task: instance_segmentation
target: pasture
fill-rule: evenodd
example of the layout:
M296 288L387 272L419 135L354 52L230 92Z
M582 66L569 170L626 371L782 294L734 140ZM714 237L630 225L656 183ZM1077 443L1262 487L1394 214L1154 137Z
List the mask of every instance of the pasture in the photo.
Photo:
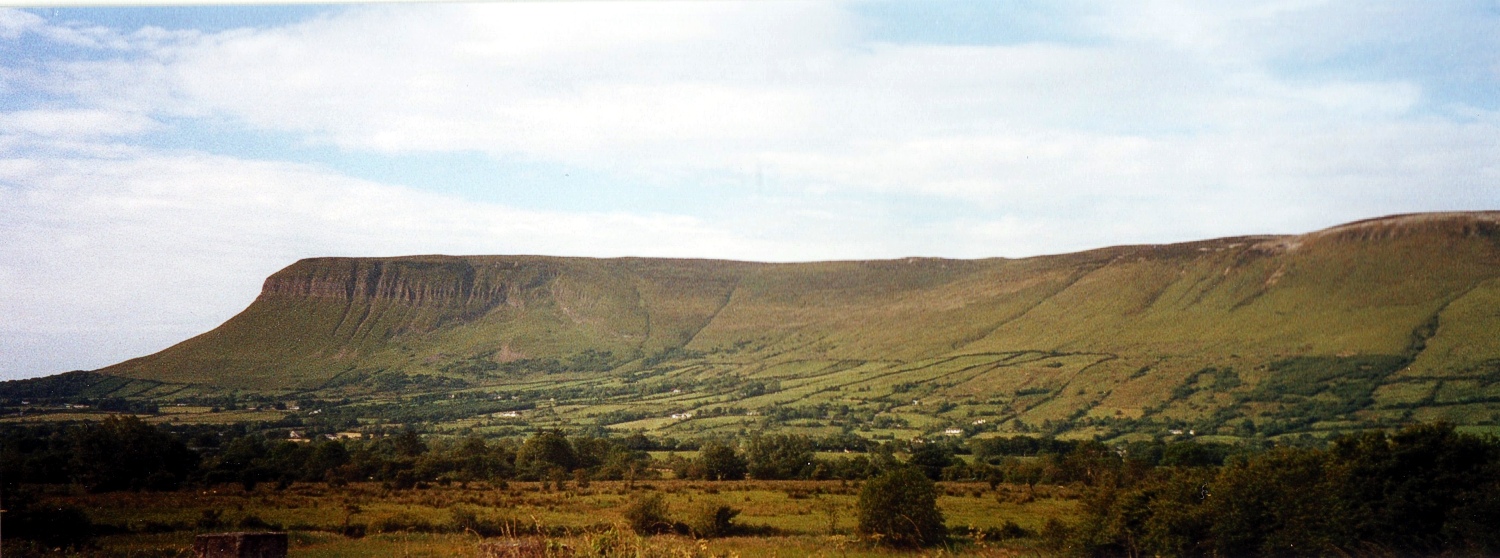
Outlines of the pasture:
M292 557L410 556L494 556L498 545L527 543L586 555L732 556L850 556L931 555L1000 556L1039 549L1044 524L1050 519L1076 520L1079 493L1067 487L974 483L939 483L939 506L956 541L949 547L909 553L874 547L855 536L858 481L725 481L653 480L568 482L561 487L536 482L476 483L422 486L411 490L394 490L377 483L356 483L336 488L322 483L295 483L283 488L267 483L248 492L236 484L172 492L124 492L85 494L57 488L37 496L45 505L81 508L101 534L85 556L187 556L193 537L198 533L247 530L286 530L290 535ZM735 535L699 540L687 532L642 537L631 532L621 512L631 500L652 494L663 495L670 519L681 525L706 506L727 505L738 510Z

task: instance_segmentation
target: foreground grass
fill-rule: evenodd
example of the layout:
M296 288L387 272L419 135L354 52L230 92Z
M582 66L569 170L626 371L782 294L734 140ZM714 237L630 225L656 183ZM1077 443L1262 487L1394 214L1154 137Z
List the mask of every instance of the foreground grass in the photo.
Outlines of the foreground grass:
M518 541L590 556L884 556L909 553L873 548L854 537L858 484L835 481L774 481L715 482L670 480L645 482L593 482L582 488L571 483L563 490L546 490L538 483L454 485L395 491L370 482L336 488L320 484L296 484L283 489L264 485L250 492L229 484L205 490L164 493L75 494L59 490L43 497L50 504L79 507L109 534L98 538L92 554L104 556L183 556L197 533L245 530L288 530L292 557L382 556L508 556L485 552L499 541ZM981 483L941 483L939 505L960 542L952 548L929 550L928 555L1000 556L1037 546L1036 534L1050 517L1070 521L1077 512L1077 493L1062 487L989 486ZM729 505L739 510L740 535L701 541L683 535L636 536L624 529L623 508L633 498L654 493L664 496L672 521L687 522L704 505ZM993 535L1011 522L1031 534L1000 540Z

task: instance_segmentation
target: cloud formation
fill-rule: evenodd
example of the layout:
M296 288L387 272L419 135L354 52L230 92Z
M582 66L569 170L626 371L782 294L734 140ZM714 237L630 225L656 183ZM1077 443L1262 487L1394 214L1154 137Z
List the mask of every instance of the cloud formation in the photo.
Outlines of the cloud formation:
M911 192L999 205L1050 208L1059 197L1117 202L1141 193L1193 195L1219 188L1225 205L1238 205L1242 194L1293 193L1348 179L1361 158L1410 163L1376 167L1381 179L1423 188L1493 180L1493 169L1428 155L1462 137L1477 149L1491 148L1500 128L1494 111L1470 106L1462 120L1432 114L1437 104L1412 76L1280 75L1277 64L1299 48L1327 58L1341 54L1341 23L1367 10L1318 2L1206 6L1173 2L1079 8L1075 25L1097 36L1097 42L966 45L907 44L864 39L859 18L841 5L824 3L569 3L361 6L285 27L204 34L139 31L91 40L132 54L50 66L41 86L97 110L119 110L129 117L225 119L250 129L290 134L304 142L366 152L481 152L503 160L523 159L606 170L649 182L670 183L758 171L796 189ZM1344 195L1382 194L1380 183ZM1387 27L1367 23L1354 34L1388 31ZM1327 27L1305 28L1315 18Z

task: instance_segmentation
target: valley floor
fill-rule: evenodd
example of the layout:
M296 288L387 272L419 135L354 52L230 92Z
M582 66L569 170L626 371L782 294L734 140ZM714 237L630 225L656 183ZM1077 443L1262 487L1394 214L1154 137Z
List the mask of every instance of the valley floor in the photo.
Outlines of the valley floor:
M56 486L38 496L46 505L80 508L103 533L86 556L186 556L196 533L233 531L284 530L290 533L291 557L390 556L527 556L544 554L515 554L509 543L567 548L586 556L848 556L931 555L1004 556L1026 551L1035 554L1044 525L1050 518L1071 522L1078 512L1078 492L1064 487L974 483L939 483L939 505L957 542L950 548L905 552L874 548L853 536L858 483L834 481L725 481L654 480L641 482L597 481L581 486L569 481L562 490L529 482L438 486L394 491L376 483L357 483L342 487L300 483L281 489L269 483L247 492L237 485L221 485L209 490L80 494ZM637 536L629 531L622 513L630 499L662 494L671 520L690 524L706 505L727 505L739 510L734 536L701 540L684 535ZM26 555L17 548L6 548L6 555Z

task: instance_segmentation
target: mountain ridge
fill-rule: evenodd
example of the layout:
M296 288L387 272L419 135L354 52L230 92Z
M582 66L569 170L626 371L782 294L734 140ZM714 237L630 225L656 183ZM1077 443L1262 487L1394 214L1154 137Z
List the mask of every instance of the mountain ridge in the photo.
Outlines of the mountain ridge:
M941 413L933 417L896 395L911 392L969 406L967 410L1022 430L1047 421L1080 431L1128 420L1191 421L1218 414L1217 429L1243 418L1252 423L1301 420L1295 413L1322 408L1312 425L1418 418L1489 422L1500 393L1500 345L1487 332L1500 331L1500 317L1485 309L1500 301L1500 211L1398 215L1364 220L1299 235L1253 235L1162 245L1118 246L1060 255L966 260L931 258L774 263L703 259L569 258L538 256L423 256L303 259L269 277L254 304L221 326L163 351L99 370L107 375L218 390L288 393L348 393L351 378L397 375L446 378L471 390L508 390L549 380L599 391L649 374L697 385L777 381L806 388L799 397L746 400L764 406L836 402L927 422L963 422ZM728 392L672 404L702 411L735 403ZM1271 397L1264 389L1286 389L1287 374L1300 374L1296 390ZM788 371L806 365L830 372ZM1211 368L1219 381L1203 385Z

